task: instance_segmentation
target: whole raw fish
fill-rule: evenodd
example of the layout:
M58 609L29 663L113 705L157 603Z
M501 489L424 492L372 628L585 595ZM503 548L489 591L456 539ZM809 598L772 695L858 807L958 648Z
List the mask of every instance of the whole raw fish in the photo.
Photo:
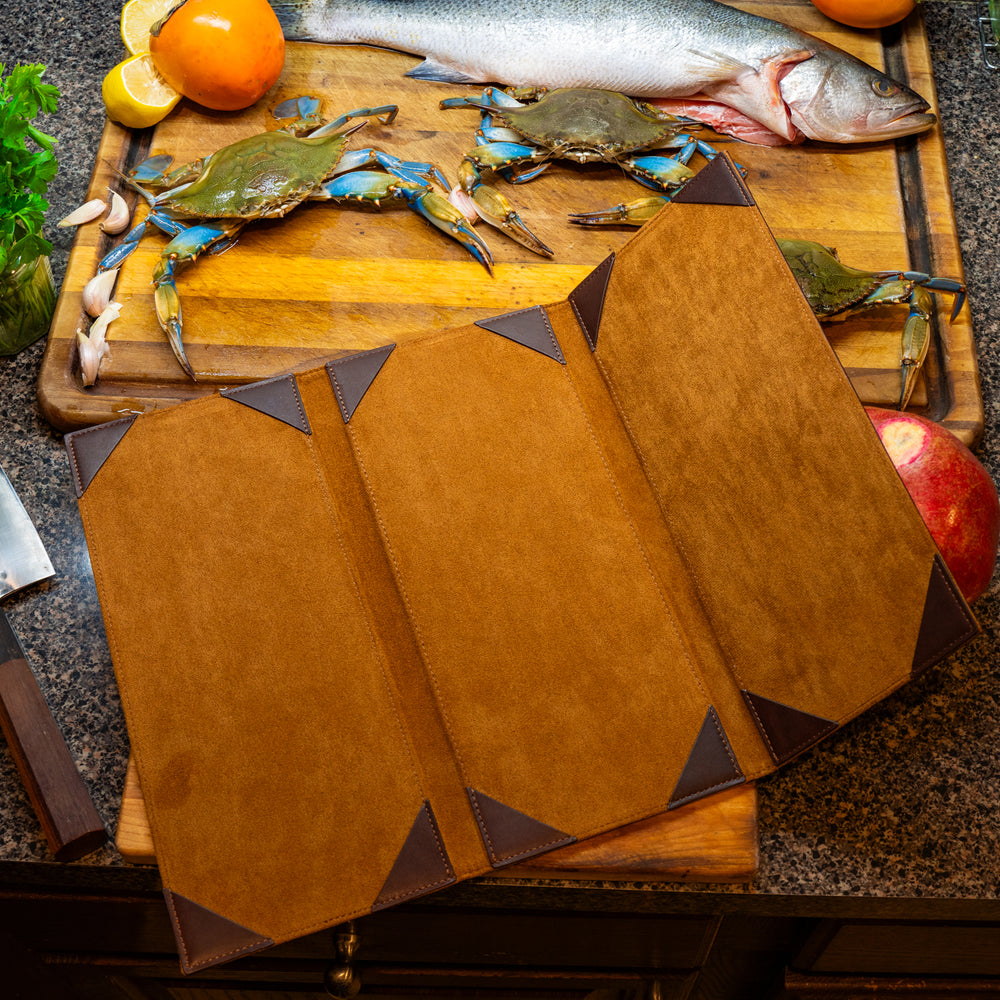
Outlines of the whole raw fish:
M271 0L287 39L378 45L426 57L408 76L450 82L612 89L645 98L695 98L666 106L751 141L775 143L800 141L802 137L829 142L856 142L888 139L925 130L936 120L920 95L840 49L779 22L743 12L713 0L539 0L505 3L500 0Z

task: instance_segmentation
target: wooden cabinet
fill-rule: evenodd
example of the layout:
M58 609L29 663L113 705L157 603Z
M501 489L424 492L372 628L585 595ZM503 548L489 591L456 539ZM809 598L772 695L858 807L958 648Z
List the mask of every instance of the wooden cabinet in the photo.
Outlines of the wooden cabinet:
M944 996L958 1000L1000 995L1000 922L904 920L852 920L830 919L819 922L792 963L785 982L790 1000L860 1000L864 997L912 996L927 1000Z
M661 1000L683 1000L690 996L700 968L705 965L722 920L714 916L633 915L583 912L547 913L408 906L355 921L357 947L351 965L367 997L410 997L583 998L596 991L644 991L655 982ZM187 977L181 975L166 910L158 895L142 893L102 894L0 891L0 929L23 948L20 962L36 971L42 967L78 990L81 997L102 996L96 989L125 990L121 996L154 997L203 992L206 998L225 986L224 997L268 997L312 987L324 997L324 981L345 963L337 931L317 933L257 955ZM103 1000L117 996L106 991Z
M928 1000L1000 997L1000 902L844 899L541 886L515 888L472 884L354 921L355 944L345 939L346 927L318 933L186 978L179 970L173 935L153 870L125 875L109 884L100 870L79 869L89 884L11 884L0 879L0 995L5 1000L308 1000L327 996L324 983L361 981L361 1000L424 998L467 1000L841 1000L905 996ZM57 875L71 870L52 866Z

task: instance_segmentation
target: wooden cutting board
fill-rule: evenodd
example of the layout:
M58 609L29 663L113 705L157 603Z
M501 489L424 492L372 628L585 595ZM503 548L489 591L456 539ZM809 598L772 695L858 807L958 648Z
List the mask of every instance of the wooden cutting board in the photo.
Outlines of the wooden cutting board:
M751 783L726 790L677 809L568 846L497 872L497 877L543 877L592 880L659 880L705 882L746 882L752 878L758 866L757 812L756 787ZM156 864L155 849L135 762L129 759L115 842L123 858L137 864Z
M458 246L400 205L383 210L316 203L300 206L285 219L259 223L246 229L237 248L184 269L179 279L188 354L200 381L191 382L178 367L154 318L150 277L165 236L150 235L121 271L116 297L124 306L108 337L112 353L95 388L83 388L78 372L75 332L89 322L81 308L81 290L112 243L94 223L80 228L53 321L39 383L40 406L55 427L65 430L173 404L230 385L316 364L338 350L370 347L434 327L455 325L516 308L562 299L588 271L633 234L631 229L587 229L568 223L567 212L602 209L644 193L616 168L561 162L530 183L507 189L529 225L557 252L552 261L535 256L483 224L479 227L498 260L493 278ZM716 144L748 168L748 183L776 236L801 236L836 246L845 262L872 269L918 269L960 279L962 270L939 126L921 138L858 146L752 147L723 137ZM89 197L106 197L108 186L121 187L110 165L126 171L154 151L169 151L182 163L273 125L268 110L281 99L310 92L322 97L329 116L363 106L398 103L400 116L388 127L373 122L351 140L355 147L373 145L410 159L435 161L453 178L462 153L472 147L478 111L438 109L440 99L476 90L403 77L417 58L376 48L289 44L285 72L260 105L241 113L207 112L184 102L157 128L133 133L108 123L95 166ZM950 302L942 296L935 325L935 346L911 406L948 426L969 444L977 441L984 423L969 310L949 325ZM751 1L740 5L815 33L906 80L932 103L935 98L926 37L917 14L893 43L884 47L877 32L858 32L830 23L805 0L782 3ZM899 393L899 335L906 310L899 306L828 327L828 334L864 402L892 406Z

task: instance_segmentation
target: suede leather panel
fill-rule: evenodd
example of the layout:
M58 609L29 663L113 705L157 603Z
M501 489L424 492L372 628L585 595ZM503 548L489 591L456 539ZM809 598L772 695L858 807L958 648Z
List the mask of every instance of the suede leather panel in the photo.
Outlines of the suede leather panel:
M474 326L396 346L347 428L465 785L570 836L582 837L665 809L682 765L675 746L690 747L709 707L676 623L676 612L650 565L645 540L639 536L566 370L539 353ZM615 739L608 739L608 720L614 720ZM421 401L419 406L396 405L406 399Z
M425 798L386 681L384 656L358 598L359 585L341 547L342 528L324 494L309 437L278 420L218 396L138 421L143 433L126 435L89 486L82 509L113 658L165 886L193 903L278 942L339 922L354 912L355 899L375 900ZM360 842L366 845L365 865L343 864ZM303 858L303 831L310 831L309 857Z
M842 723L908 679L935 547L847 379L755 209L748 207L673 205L657 238L686 249L668 260L639 252L652 233L647 229L631 242L627 260L620 254L610 279L595 356L725 654L730 676L713 675L706 681L711 694L743 688L809 714ZM722 723L749 778L772 768L759 757L759 738L730 698L715 699ZM662 293L638 298L631 291L641 279ZM684 422L681 434L671 413ZM648 349L653 330L657 349Z

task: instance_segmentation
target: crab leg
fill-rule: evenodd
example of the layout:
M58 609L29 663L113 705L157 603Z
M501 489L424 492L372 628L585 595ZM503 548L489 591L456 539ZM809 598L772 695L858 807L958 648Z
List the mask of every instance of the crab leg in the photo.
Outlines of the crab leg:
M621 203L606 210L586 213L574 213L569 215L570 221L584 225L628 225L641 226L653 218L665 204L671 201L673 193L646 197L626 203Z
M240 222L232 226L220 226L197 225L181 230L163 249L153 274L154 300L157 318L181 367L195 381L196 377L186 356L183 344L183 331L180 301L174 279L177 269L196 260L200 254L221 241L232 239L245 223Z
M434 226L458 242L492 275L492 255L488 247L470 227L461 212L427 185L416 180L397 177L378 171L356 171L342 174L323 184L309 198L319 200L370 202L379 207L383 198L404 200L409 208L422 216Z

